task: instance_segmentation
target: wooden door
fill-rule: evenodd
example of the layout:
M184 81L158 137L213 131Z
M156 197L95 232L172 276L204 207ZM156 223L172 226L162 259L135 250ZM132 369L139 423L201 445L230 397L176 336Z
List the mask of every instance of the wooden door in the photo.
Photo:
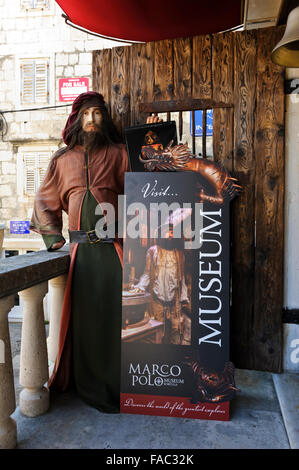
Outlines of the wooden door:
M213 138L214 158L224 164L238 179L243 188L242 194L231 203L231 358L236 367L277 372L281 371L282 338L283 277L284 189L284 69L272 63L270 58L271 50L282 36L284 27L273 27L242 32L226 33L133 45L93 52L93 76L94 90L101 92L110 106L112 115L120 129L126 126L145 122L146 115L139 110L140 103L154 103L167 100L208 99L233 105L231 107L214 109L213 126Z

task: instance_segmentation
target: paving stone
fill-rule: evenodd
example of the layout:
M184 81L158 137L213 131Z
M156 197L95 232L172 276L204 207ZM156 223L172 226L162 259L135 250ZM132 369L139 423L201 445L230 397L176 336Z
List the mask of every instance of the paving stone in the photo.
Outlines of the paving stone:
M273 374L273 378L276 389L279 402L290 444L292 449L299 449L299 374L290 372L291 373L277 374Z

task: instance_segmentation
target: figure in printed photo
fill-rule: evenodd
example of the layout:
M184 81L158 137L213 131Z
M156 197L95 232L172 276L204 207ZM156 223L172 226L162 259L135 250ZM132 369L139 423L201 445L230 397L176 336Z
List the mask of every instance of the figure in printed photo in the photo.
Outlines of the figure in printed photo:
M160 234L155 243L147 249L144 270L138 282L130 286L129 292L134 296L150 294L150 300L147 305L148 319L152 319L161 325L161 335L155 335L153 341L158 343L187 345L191 345L191 274L186 273L186 268L184 248L184 237L178 238L174 237L174 229L176 225L182 223L183 220L191 214L191 209L178 209L158 228ZM142 338L136 337L137 342ZM143 335L142 339L147 340Z

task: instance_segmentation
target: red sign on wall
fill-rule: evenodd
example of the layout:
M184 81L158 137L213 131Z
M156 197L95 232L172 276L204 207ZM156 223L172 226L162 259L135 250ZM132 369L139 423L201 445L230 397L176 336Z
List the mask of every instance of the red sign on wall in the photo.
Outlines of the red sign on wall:
M63 78L59 79L59 101L66 102L73 102L76 97L82 93L89 91L89 78L85 77L79 78Z

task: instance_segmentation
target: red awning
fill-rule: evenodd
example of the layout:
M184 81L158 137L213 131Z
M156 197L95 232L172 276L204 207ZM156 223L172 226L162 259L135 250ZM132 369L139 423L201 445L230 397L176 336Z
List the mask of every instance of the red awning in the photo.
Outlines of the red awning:
M59 5L73 24L103 36L130 41L137 41L146 42L220 32L242 24L241 13L242 0L155 0L56 0Z

